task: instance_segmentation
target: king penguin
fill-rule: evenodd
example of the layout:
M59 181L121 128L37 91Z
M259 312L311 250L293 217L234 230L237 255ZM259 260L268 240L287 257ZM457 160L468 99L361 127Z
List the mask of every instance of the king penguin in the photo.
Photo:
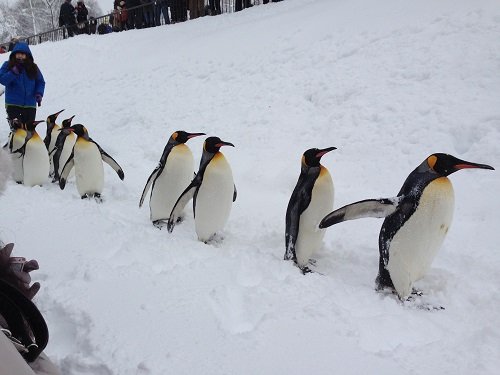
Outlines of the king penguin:
M474 168L494 170L491 166L461 160L449 154L435 153L426 158L407 178L397 196L393 198L364 200L340 208L327 215L320 223L320 228L325 228L344 221L367 217L385 218L379 236L379 271L376 281L377 290L388 288L393 289L402 301L412 293L418 293L412 289L413 283L425 276L443 241L451 224L454 206L454 194L452 185L447 176L459 170Z
M185 143L190 139L198 136L205 135L205 133L188 133L184 131L176 131L170 137L164 149L158 165L150 175L143 190L139 205L141 207L148 191L151 186L151 192L149 204L150 208L150 218L154 225L161 229L167 222L174 205L177 199L191 181L193 177L194 167L193 154L189 148ZM173 218L177 221L179 218Z
M193 209L195 220L195 229L199 240L206 243L213 239L214 235L224 227L229 217L232 205L235 200L237 195L231 168L223 154L219 151L222 146L230 146L234 147L233 143L226 142L217 137L208 137L204 142L202 155L198 172L192 181L176 201L169 218L167 227L169 232L172 232L177 218L188 201L193 197Z
M44 143L36 130L36 126L45 121L30 121L26 123L26 132L27 132L24 144L20 149L14 152L20 152L22 156L23 180L23 185L30 186L42 185L47 181L49 173L49 156Z
M58 182L61 172L67 161L71 153L76 142L77 137L74 132L70 130L72 120L76 116L74 115L69 118L62 121L62 125L58 132L57 138L53 149L51 153L53 164L54 173L52 182Z
M104 183L104 178L103 161L112 167L122 181L124 178L124 173L122 169L114 159L109 155L94 141L89 137L87 129L81 124L75 124L69 128L78 136L72 152L61 173L59 183L61 189L64 189L68 175L74 166L75 168L75 173L77 189L82 199L93 197L98 201L101 201L101 195Z
M57 118L65 109L48 116L46 120L47 127L46 131L46 135L44 139L44 143L49 154L50 168L49 174L52 176L54 172L53 165L53 151L55 146L56 140L58 136L60 127L56 122Z
M285 245L286 249L284 259L294 261L304 274L311 271L307 266L311 257L321 246L325 231L318 229L318 225L323 217L333 209L334 187L332 179L328 170L320 162L323 155L336 149L334 146L323 149L312 148L303 153L301 164L301 172L297 183L289 201L286 213Z
M25 142L27 134L26 127L24 123L17 119L13 119L11 123L12 133L11 131L8 148L12 156L13 177L15 181L19 184L23 183L23 155L19 152L13 152L20 149L21 149Z

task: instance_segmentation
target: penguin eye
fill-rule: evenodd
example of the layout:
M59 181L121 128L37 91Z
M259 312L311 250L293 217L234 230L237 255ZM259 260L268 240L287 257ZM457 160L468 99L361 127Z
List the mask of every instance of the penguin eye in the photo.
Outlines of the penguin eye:
M434 168L437 162L437 156L433 155L432 155L427 158L427 162L429 167L434 170Z

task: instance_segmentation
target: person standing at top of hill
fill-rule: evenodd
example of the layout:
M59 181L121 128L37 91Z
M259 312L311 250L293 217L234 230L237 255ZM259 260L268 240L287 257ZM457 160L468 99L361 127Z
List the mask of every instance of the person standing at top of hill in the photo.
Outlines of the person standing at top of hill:
M36 105L41 106L42 99L44 94L45 82L41 72L34 60L31 52L27 43L23 42L18 42L12 51L8 61L4 62L0 69L0 84L5 85L5 104L9 122L16 118L23 122L34 121L36 116Z
M78 25L79 33L89 33L89 29L87 21L89 12L84 3L84 0L77 0L77 5L75 9L76 13L76 18Z
M71 0L65 0L61 6L60 9L59 22L59 26L65 26L68 31L68 34L71 38L74 34L74 31L76 23L75 13L75 9L71 3Z

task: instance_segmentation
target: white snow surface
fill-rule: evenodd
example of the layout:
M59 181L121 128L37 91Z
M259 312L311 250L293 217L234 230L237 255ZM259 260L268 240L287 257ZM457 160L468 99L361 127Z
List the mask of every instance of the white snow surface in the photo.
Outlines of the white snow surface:
M299 174L301 154L310 147L339 147L322 159L335 181L335 208L362 199L395 196L407 175L430 154L442 151L470 161L500 166L500 6L497 0L288 0L233 13L163 27L98 36L83 36L31 48L48 84L38 119L65 108L62 119L77 114L73 122L85 124L91 135L126 171L123 182L105 165L104 203L81 200L71 179L63 192L54 184L31 188L9 182L1 199L0 234L4 242L15 242L15 254L37 259L42 267L32 275L43 286L35 299L52 332L46 352L66 374L387 374L498 374L500 365L500 208L498 171L467 170L451 175L456 197L454 218L450 231L428 274L415 285L425 293L413 303L402 304L392 295L374 292L374 281L378 268L378 235L382 219L354 220L328 228L313 274L303 276L292 263L283 261L286 206ZM206 132L236 145L222 149L233 169L238 195L220 243L209 245L197 241L191 207L172 234L150 225L148 203L139 210L140 194L172 131ZM198 166L204 136L188 141ZM445 311L426 311L418 305L445 306ZM0 130L0 137L7 139L7 123Z

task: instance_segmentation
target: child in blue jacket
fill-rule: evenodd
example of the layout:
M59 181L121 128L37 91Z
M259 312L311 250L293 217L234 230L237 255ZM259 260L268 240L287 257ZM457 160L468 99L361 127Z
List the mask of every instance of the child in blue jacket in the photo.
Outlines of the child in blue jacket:
M0 83L5 86L5 104L9 122L16 118L25 123L29 121L34 121L36 116L36 105L40 106L43 98L45 83L42 73L34 62L31 52L27 43L23 42L18 42L15 46L10 55L9 60L4 63L0 69Z

